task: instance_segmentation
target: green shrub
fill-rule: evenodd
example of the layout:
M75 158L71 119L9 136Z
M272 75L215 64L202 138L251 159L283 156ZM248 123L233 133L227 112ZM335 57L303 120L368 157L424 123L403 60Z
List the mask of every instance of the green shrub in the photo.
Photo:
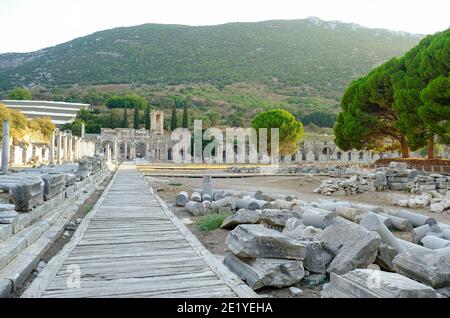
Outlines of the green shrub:
M229 217L232 214L228 212L221 212L223 213L212 214L206 215L200 218L197 222L198 228L202 231L211 231L217 229L221 226L225 219Z

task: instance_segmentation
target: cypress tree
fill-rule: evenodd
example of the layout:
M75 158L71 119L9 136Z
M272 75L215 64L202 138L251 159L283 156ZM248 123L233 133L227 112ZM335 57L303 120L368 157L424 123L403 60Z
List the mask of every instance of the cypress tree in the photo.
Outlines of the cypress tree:
M145 128L146 130L150 130L150 105L147 105L147 106L145 114Z
M127 108L125 108L124 111L122 125L123 128L128 128L128 121Z
M171 130L173 131L178 128L177 111L175 104L172 108L171 125Z
M134 113L134 121L133 128L135 129L139 129L139 110L138 106L135 106Z
M185 128L189 128L189 122L188 115L187 102L184 102L183 116L182 121L182 127Z

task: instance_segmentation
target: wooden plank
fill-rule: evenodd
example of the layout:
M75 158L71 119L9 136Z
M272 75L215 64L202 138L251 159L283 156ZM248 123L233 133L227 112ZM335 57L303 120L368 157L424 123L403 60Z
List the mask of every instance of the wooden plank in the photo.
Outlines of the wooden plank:
M132 164L124 163L120 168L97 203L80 225L72 239L57 256L52 259L23 295L23 297L211 297L256 297L255 293L229 271L211 254L202 246L150 188L146 181ZM74 265L79 265L81 288L69 288L67 283L72 277L73 273L67 270Z

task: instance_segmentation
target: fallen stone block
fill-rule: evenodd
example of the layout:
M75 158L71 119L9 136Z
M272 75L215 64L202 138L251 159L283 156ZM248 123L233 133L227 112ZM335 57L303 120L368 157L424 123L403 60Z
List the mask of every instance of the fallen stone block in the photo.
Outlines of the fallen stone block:
M241 259L230 253L224 258L224 263L230 270L247 283L248 286L254 290L264 287L277 287L279 288L293 285L299 282L304 276L304 270L302 264L302 262L294 260L278 259L260 258L254 259Z
M286 222L286 226L282 233L292 238L303 241L319 241L324 230L310 226L305 226L302 221L296 218L291 218Z
M321 273L325 274L328 266L334 257L334 254L323 248L319 241L304 241L304 243L307 247L306 255L303 261L304 268L311 272L316 273Z
M300 216L296 213L292 211L288 210L270 209L263 209L265 210L260 210L260 219L259 221L275 227L285 227L288 220L289 219L293 217L299 218Z
M64 174L58 174L51 173L47 174L42 174L41 177L44 182L44 200L48 200L53 197L62 192L64 189L66 185L66 181L65 176Z
M434 289L399 274L367 269L357 269L343 275L338 275L333 272L330 276L330 283L325 287L321 293L322 296L328 298L437 298L438 295Z
M1 204L0 202L0 224L11 224L17 219L19 215L15 210L15 205L9 204Z
M328 278L326 274L311 274L309 275L304 277L303 281L312 287L312 286L316 286L322 284L326 282Z
M187 192L183 191L184 192L180 192L176 197L175 202L177 206L179 206L184 207L189 200L189 194Z
M229 232L225 242L232 253L242 258L250 257L271 258L281 258L303 260L306 254L306 246L302 243L286 236L275 230L268 229L261 225L238 225L233 231Z
M408 249L407 251L397 255L393 261L394 267L398 273L406 276L430 286L437 288L450 286L450 263L445 256L435 251L427 249Z
M376 232L370 231L359 225L337 216L333 221L333 224L326 228L322 234L321 239L322 246L336 255L328 268L328 272L333 272L337 274L344 274L356 268L365 268L374 262L376 258L380 244L380 237Z
M44 181L39 177L18 175L20 176L0 176L0 190L2 190L0 194L0 199L2 199L9 203L14 203L16 211L27 212L39 205L43 203L44 197Z
M0 278L0 298L6 298L11 294L13 290L12 281L8 279L4 278Z
M239 210L234 214L225 219L221 226L222 229L228 229L232 230L233 229L237 226L243 224L254 224L258 223L260 219L260 215L259 211L248 210L242 209L243 210Z

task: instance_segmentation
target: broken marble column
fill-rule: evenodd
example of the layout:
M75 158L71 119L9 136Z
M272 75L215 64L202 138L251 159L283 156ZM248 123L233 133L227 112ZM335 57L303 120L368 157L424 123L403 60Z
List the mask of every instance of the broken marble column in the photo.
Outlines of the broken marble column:
M392 224L393 225L391 226L400 231L411 231L413 228L413 224L409 220L392 215L384 214L385 213L381 213L378 215L389 218Z
M254 201L256 200L249 198L244 198L242 199L237 199L236 202L236 208L239 209L253 210L258 210L259 208L259 206L257 202Z
M370 212L366 214L361 220L360 225L371 231L377 232L380 236L382 241L386 243L395 248L398 253L404 252L406 249L404 245L402 245L400 241L395 237L378 217L376 213Z
M301 261L282 259L259 258L255 259L241 259L230 253L224 258L223 264L226 266L241 279L246 282L249 287L255 290L265 287L275 287L279 288L293 285L299 282L304 276L304 270Z
M206 211L205 206L200 202L190 201L186 203L185 208L189 213L195 216L203 215Z
M191 201L200 202L202 202L202 197L201 193L197 192L193 192L191 196Z
M338 275L332 272L330 278L330 283L323 288L321 295L326 298L438 298L438 294L434 289L399 274L367 269L356 269L343 275Z
M225 197L222 199L215 201L214 200L211 204L211 208L214 210L218 210L221 208L229 208L233 210L236 209L236 200L234 197L230 196L231 197Z
M435 250L435 251L444 256L448 259L449 263L450 261L450 247L443 247L445 248L440 248Z
M189 200L189 194L187 192L183 191L176 196L175 202L177 206L181 206L184 207Z
M300 242L286 236L275 230L269 229L257 224L238 225L233 231L229 232L225 242L232 253L242 258L249 257L272 258L281 258L303 260L306 254L306 246Z
M380 237L378 233L369 230L359 225L340 217L336 217L331 225L325 229L321 236L321 242L324 247L336 255L328 268L328 272L333 272L337 274L344 274L356 268L365 268L374 262L376 258L380 244Z
M349 220L354 222L359 223L359 222L361 218L366 212L363 211L357 208L347 207L337 207L335 210L335 214Z
M360 211L367 212L371 212L380 213L384 212L384 209L382 207L366 204L358 204L352 203L351 206L353 208L359 209Z
M275 209L286 209L291 210L297 204L293 203L295 202L289 201L278 199L277 199L271 203Z
M255 201L258 205L259 209L263 210L264 209L273 209L274 207L271 202L266 201L264 200L260 200L254 199L254 203Z
M450 229L447 229L442 231L443 235L443 236L446 240L450 240Z
M324 229L329 226L332 222L334 217L335 217L335 214L331 212L326 210L314 209L309 209L305 210L301 218L304 225L309 226L313 226L319 228Z
M212 201L213 197L213 194L212 177L208 175L204 175L203 177L202 190L202 200L207 200Z
M423 245L425 247L434 250L447 247L450 247L450 241L444 239L429 235L425 235L420 241Z
M412 240L414 243L418 243L427 233L431 232L431 228L430 225L426 224L415 228L412 231L411 229Z
M415 227L418 227L427 224L431 226L437 223L437 221L433 218L429 217L419 214L411 212L407 210L401 210L399 211L390 211L389 214L409 220Z
M15 210L15 205L9 204L0 203L0 224L10 224L14 222L18 217L19 215Z
M225 197L224 196L225 191L223 190L217 190L219 191L214 191L213 199L216 201L221 199Z
M445 287L450 286L450 263L445 256L433 250L422 248L424 249L409 249L406 251L397 255L393 261L394 267L398 273L418 281L435 288Z
M2 125L2 160L1 164L2 172L5 176L9 174L9 167L10 145L10 133L9 129L10 129L8 120L3 120Z

